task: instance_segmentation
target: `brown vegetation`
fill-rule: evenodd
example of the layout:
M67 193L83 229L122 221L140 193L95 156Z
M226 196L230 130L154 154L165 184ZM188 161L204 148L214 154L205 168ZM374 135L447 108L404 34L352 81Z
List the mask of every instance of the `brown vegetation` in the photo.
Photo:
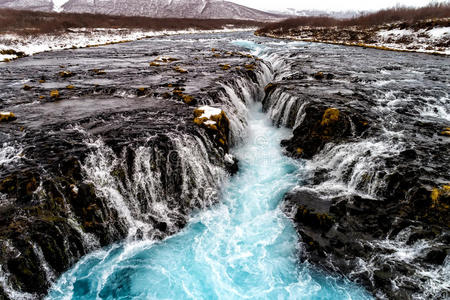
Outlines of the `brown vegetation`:
M288 19L280 22L267 24L258 30L257 33L262 34L276 30L282 33L289 32L289 30L304 26L315 27L346 27L353 26L364 27L377 26L390 23L402 23L406 27L417 22L422 20L450 18L450 3L438 3L420 8L414 8L400 7L381 10L374 13L364 14L358 17L347 19L337 19L329 17L301 17ZM444 21L439 21L446 23L441 25L449 25L449 20Z
M236 27L258 27L263 25L263 23L254 21L221 19L214 20L196 19L179 19L169 18L163 19L143 17L132 17L86 14L64 13L56 13L0 9L0 33L32 34L55 33L67 31L73 28L122 28L152 30L156 31L161 30L176 30L191 29L204 30L221 29L227 25L233 25Z

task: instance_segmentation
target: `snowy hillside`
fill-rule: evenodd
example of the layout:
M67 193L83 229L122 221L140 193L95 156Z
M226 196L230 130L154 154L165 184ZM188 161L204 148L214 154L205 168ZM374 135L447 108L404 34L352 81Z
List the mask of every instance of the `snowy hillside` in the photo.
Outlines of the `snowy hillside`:
M160 17L192 18L231 19L247 19L256 20L279 19L279 15L272 14L260 11L226 1L196 0L150 0L146 1L140 0L108 0L99 2L95 2L88 0L69 0L63 7L64 12L72 12L93 13L119 15L139 16Z
M218 0L105 0L101 1L83 0L0 0L0 7L49 11L53 10L59 12L89 13L115 15L156 17L163 18L190 18L213 19L235 19L258 20L276 20L284 17L280 15L261 11L226 1Z
M48 11L52 11L54 6L52 0L0 0L0 8L26 9L29 10Z
M271 11L269 12L286 15L292 17L298 17L321 16L326 16L339 19L350 18L356 17L357 16L361 14L361 12L359 11L335 11L313 10L306 10L291 8L287 8L287 9L275 11Z

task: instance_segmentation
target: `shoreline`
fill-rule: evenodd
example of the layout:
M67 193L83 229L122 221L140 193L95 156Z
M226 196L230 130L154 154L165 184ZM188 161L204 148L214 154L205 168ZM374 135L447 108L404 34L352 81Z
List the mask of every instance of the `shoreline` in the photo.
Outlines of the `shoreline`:
M4 34L0 35L0 63L7 63L11 61L41 53L64 50L90 48L131 42L158 37L179 35L202 34L228 33L237 32L255 31L258 28L252 27L247 28L231 28L207 30L193 30L193 29L169 31L148 31L124 29L100 28L87 29L83 28L77 28L59 35L49 34L44 34L26 37L22 37L16 34ZM107 32L106 36L101 33Z
M369 48L379 50L389 51L393 52L416 53L448 57L450 56L450 49L444 52L438 51L416 50L408 49L394 48L383 45L379 45L359 43L354 43L342 41L331 41L316 39L301 38L297 38L293 36L278 36L274 34L259 34L255 32L255 35L261 37L273 38L276 39L294 41L298 41L314 43L320 43L325 44L347 46L352 47Z

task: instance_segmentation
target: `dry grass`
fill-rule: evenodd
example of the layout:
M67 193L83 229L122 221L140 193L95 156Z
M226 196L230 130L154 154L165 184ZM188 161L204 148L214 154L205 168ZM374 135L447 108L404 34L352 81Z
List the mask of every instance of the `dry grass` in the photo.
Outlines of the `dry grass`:
M265 23L253 21L220 19L216 20L186 19L180 19L168 18L164 19L141 17L133 17L68 13L55 13L28 11L5 9L0 9L0 33L15 33L23 35L28 35L63 32L71 28L122 28L152 30L156 31L161 30L176 30L191 29L204 30L221 29L227 25L233 25L236 27L260 27Z
M304 26L315 27L346 27L353 26L364 27L377 26L390 23L402 23L405 28L422 20L435 19L450 18L450 3L446 3L439 3L420 8L415 8L399 7L390 9L386 9L373 13L361 15L361 16L349 19L338 19L327 17L302 17L289 19L275 23L267 24L258 30L257 33L262 34L270 32L274 30L283 33L289 32L289 30ZM445 24L440 25L449 25L447 20Z

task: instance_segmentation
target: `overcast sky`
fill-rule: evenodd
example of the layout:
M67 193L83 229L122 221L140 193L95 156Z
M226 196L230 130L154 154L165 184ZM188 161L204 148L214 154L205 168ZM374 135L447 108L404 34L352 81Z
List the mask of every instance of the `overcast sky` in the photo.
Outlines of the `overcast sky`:
M316 1L306 0L228 0L230 1L258 9L269 10L282 10L288 8L294 8L300 10L307 9L330 10L334 11L357 10L357 11L364 10L376 10L384 8L389 8L394 6L397 4L409 6L424 6L430 3L430 0L374 0L370 1L364 0L320 0ZM445 0L438 2L446 2Z

